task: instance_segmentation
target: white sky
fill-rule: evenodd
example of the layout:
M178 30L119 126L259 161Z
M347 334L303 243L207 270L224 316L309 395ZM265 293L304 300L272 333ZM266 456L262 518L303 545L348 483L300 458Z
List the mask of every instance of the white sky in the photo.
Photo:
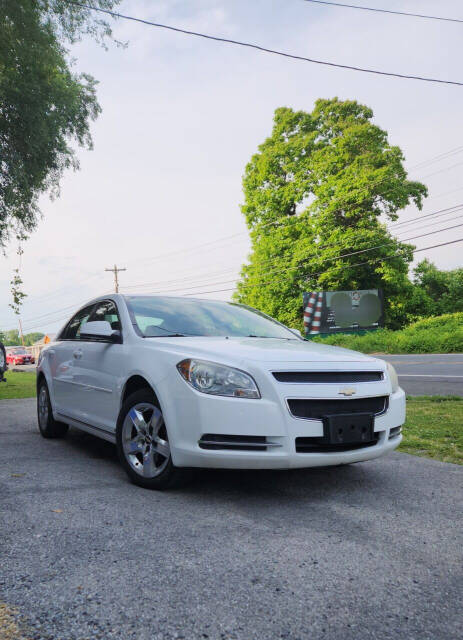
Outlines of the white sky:
M122 292L166 291L175 294L232 287L222 282L234 279L249 250L246 228L238 205L242 202L241 179L246 162L271 130L273 110L281 105L310 111L318 97L356 99L373 107L377 124L389 131L390 141L402 147L409 167L463 144L461 123L463 88L384 77L297 62L225 44L211 42L121 20L114 25L115 36L130 43L126 50L111 46L107 52L87 40L74 48L78 69L89 72L99 80L98 95L103 112L92 128L95 150L79 153L81 171L65 174L59 200L42 199L43 220L25 247L22 271L27 298L22 312L24 330L56 331L83 301L112 289L112 274L103 271L115 263L128 269L120 275ZM322 6L298 0L124 0L119 12L190 29L247 41L306 56L377 69L463 81L461 65L463 25ZM431 190L423 214L463 202L463 164L446 170L463 160L463 153L409 174L418 180L442 169L447 169L423 180ZM401 0L368 0L367 5L463 18L463 6L460 0ZM0 257L0 329L16 328L17 321L9 307L11 274L18 261L12 244L8 258ZM418 259L429 257L442 269L461 266L462 243L416 254ZM463 237L463 227L415 241L417 248ZM429 228L425 232L463 222L463 218ZM413 207L402 213L403 220L418 215ZM224 242L192 248L239 233ZM228 300L230 292L205 295ZM421 232L415 227L401 238Z

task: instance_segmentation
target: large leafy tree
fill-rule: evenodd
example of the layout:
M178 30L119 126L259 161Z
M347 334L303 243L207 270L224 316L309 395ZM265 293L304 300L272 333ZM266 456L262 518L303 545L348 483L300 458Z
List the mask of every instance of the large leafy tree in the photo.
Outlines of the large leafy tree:
M400 148L389 144L386 132L372 122L373 114L371 109L355 101L335 100L318 100L312 113L283 108L275 110L273 130L246 167L243 183L245 200L242 210L251 233L252 249L248 263L243 267L235 298L270 313L285 323L298 327L301 322L302 292L313 290L321 290L382 288L385 294L387 321L391 327L403 322L403 305L411 286L407 275L413 247L400 242L388 232L385 222L396 219L400 209L413 202L420 208L427 192L424 184L408 180Z
M103 42L111 33L109 25L89 10L62 0L0 0L0 249L4 247L13 234L24 239L35 227L39 216L38 197L46 191L56 195L64 169L79 167L71 143L91 148L90 122L95 119L100 111L95 92L96 81L90 75L73 73L72 66L65 43L74 42L86 33ZM108 9L117 4L119 0L93 0L92 5Z

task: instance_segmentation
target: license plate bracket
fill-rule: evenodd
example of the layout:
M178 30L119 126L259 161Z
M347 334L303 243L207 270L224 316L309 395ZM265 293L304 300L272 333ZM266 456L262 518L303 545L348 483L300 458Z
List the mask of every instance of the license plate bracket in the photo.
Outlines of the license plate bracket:
M324 434L325 440L332 444L358 444L371 442L374 438L374 415L369 413L355 413L351 414L344 414L328 415L323 418Z

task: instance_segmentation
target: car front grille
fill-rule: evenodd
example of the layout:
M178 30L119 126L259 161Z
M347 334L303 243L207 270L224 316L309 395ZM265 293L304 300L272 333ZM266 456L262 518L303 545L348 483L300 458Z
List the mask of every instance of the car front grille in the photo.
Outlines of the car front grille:
M355 413L370 413L376 415L386 412L388 397L386 396L349 399L288 399L288 406L291 413L294 417L306 419L321 420L324 416L331 415Z
M248 451L266 451L270 448L282 446L280 444L270 441L264 436L233 435L213 434L204 434L200 439L198 443L200 448L210 450L225 450Z
M280 371L272 373L274 377L278 382L289 383L349 383L372 382L382 381L384 375L382 371L350 371L346 372L314 371Z

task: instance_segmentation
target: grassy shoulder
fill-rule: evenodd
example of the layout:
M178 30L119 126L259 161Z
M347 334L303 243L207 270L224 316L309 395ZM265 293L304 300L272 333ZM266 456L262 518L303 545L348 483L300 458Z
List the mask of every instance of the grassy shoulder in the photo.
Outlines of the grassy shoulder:
M398 451L463 465L463 398L455 397L429 396L407 398L407 417L403 432L403 440Z
M365 353L385 353L396 354L419 353L463 353L463 312L459 312L421 320L410 325L401 330L395 331L387 329L382 329L362 335L348 334L334 334L330 336L315 338L317 342L344 347Z
M36 393L36 376L35 372L24 372L6 371L5 376L7 382L0 382L0 400L7 399L35 397Z

